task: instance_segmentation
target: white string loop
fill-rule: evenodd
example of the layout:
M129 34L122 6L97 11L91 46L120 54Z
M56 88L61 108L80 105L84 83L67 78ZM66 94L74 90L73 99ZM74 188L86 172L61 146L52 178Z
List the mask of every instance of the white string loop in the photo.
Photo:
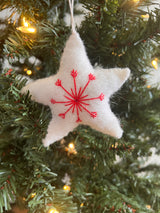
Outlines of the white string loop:
M74 14L73 15L74 7L74 0L68 0L69 2L70 11L71 15L71 20L72 32L76 32L75 27Z

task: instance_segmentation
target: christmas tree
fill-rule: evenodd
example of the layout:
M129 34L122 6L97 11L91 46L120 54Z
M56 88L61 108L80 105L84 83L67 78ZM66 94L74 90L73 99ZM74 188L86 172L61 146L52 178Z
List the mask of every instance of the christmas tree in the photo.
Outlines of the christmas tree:
M76 29L84 43L88 57L93 67L100 66L99 76L103 69L128 67L131 71L131 75L119 91L110 97L110 105L113 112L119 119L124 132L121 138L117 139L101 132L97 131L86 125L79 125L65 137L53 143L48 147L44 147L42 140L46 137L48 125L52 118L51 111L49 107L32 100L32 95L29 91L25 94L21 92L23 87L30 81L45 78L56 74L59 68L62 54L67 40L71 34L70 19L70 10L68 1L60 0L30 0L26 1L12 0L3 0L0 5L0 9L3 14L0 20L0 58L1 62L0 67L1 72L0 79L0 213L13 212L12 208L16 206L30 213L85 213L134 212L139 213L160 212L160 178L158 162L145 163L154 151L157 156L160 152L159 140L160 136L159 91L159 63L160 53L159 49L160 31L160 11L157 3L150 0L83 0L74 2L74 17L76 25ZM55 103L55 99L50 102ZM80 106L79 111L83 110ZM95 112L92 117L96 116Z

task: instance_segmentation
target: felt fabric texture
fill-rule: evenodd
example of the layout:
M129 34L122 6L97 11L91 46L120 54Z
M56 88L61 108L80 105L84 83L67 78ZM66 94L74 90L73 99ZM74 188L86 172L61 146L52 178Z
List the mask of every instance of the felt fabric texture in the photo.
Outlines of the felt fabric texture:
M61 139L76 128L80 124L88 125L94 129L114 137L119 138L122 136L123 131L120 126L120 122L110 109L109 100L110 96L120 88L128 78L130 74L130 70L128 68L120 69L122 68L104 69L99 67L95 68L92 66L87 56L82 40L77 32L73 32L66 43L61 59L59 70L56 75L34 81L25 86L22 90L22 93L26 93L29 89L33 100L42 104L47 105L50 107L52 114L52 118L49 124L46 137L43 140L44 146L48 146L56 141Z

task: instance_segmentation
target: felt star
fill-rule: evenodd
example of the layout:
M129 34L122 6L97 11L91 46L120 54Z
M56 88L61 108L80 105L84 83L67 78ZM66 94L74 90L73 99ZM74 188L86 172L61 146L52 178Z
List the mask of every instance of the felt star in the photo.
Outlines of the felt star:
M30 92L34 101L41 103L50 107L52 114L52 118L49 124L46 137L43 140L44 146L48 146L56 141L61 139L80 124L88 125L94 129L114 137L119 138L121 137L123 132L120 126L119 121L110 109L109 100L110 96L118 90L128 78L131 71L127 68L122 69L118 68L111 69L93 68L88 58L82 41L77 32L73 32L69 38L64 49L60 63L60 68L56 75L34 81L25 86L22 90L22 94L30 90Z

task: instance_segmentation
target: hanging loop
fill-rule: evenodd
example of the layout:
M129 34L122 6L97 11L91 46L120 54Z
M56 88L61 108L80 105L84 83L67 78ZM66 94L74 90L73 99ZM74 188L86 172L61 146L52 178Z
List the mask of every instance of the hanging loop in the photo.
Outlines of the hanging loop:
M70 11L71 15L71 20L72 32L76 32L75 28L75 24L73 12L74 8L74 0L68 0L69 2Z

